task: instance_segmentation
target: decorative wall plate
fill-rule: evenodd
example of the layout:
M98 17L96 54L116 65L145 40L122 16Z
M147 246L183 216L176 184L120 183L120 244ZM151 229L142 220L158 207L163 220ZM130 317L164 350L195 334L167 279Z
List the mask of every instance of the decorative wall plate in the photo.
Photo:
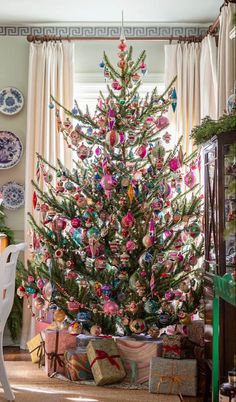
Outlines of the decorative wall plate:
M23 95L19 90L13 87L7 87L0 90L0 112L7 115L13 115L19 112L22 108L24 104L24 100Z
M25 194L24 193L24 186L15 182L8 182L0 188L0 192L2 193L3 200L2 205L7 209L13 210L18 208L24 205Z
M16 165L20 160L22 156L23 152L23 146L19 138L13 133L9 131L0 131L0 169L3 169L10 168Z

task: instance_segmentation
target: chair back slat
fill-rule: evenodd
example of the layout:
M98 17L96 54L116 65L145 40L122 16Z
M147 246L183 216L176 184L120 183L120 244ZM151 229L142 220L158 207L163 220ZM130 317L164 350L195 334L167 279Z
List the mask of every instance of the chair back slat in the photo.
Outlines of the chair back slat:
M16 267L18 256L20 252L26 249L26 243L21 243L16 245L11 245L4 249L3 253L0 256L0 333L3 332L6 322L12 308L13 302L14 301L15 287Z

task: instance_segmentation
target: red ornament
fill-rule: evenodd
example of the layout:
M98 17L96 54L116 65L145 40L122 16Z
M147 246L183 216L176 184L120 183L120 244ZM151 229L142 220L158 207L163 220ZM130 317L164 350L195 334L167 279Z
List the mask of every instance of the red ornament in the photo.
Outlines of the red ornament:
M34 210L36 208L37 202L37 195L35 191L34 190L32 199Z

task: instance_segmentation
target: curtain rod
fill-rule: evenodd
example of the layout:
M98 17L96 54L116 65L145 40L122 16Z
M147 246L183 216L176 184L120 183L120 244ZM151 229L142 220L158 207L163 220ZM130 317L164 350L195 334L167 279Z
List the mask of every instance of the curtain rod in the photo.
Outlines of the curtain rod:
M35 42L39 41L43 42L52 41L62 41L66 40L71 41L97 41L108 40L110 41L115 40L119 40L120 38L119 36L107 37L80 37L74 36L72 37L68 35L68 36L43 35L27 35L27 41L30 42ZM173 41L191 41L200 42L205 36L206 35L203 35L199 36L164 36L142 37L129 37L125 39L129 40L133 40L154 41L159 41L164 40L172 42Z
M219 25L219 15L211 26L210 25L207 31L204 35L196 36L164 36L142 37L129 37L126 39L131 40L157 41L165 40L170 42L175 41L179 42L184 41L200 42L209 34L214 35L212 36L217 36L216 32ZM84 41L93 40L97 41L106 40L119 40L120 38L119 36L107 37L90 37L72 36L66 35L68 36L44 35L27 35L27 42L34 42L38 41L42 42L46 41L62 41L66 40L71 41L73 40L78 41ZM221 12L222 7L226 6L230 3L235 3L236 0L225 0L220 9Z

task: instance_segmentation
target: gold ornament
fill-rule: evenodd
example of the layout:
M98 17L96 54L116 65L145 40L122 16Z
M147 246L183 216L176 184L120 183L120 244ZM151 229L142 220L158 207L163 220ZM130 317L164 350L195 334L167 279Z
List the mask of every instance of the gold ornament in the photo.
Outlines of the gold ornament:
M131 204L134 198L135 194L135 193L132 185L130 183L130 185L127 192L130 202Z
M159 328L155 326L151 327L150 327L148 331L148 335L152 336L150 337L157 339L160 333L160 332Z
M55 311L54 314L54 320L58 322L60 322L64 321L64 320L66 316L65 312L62 310L59 309Z
M145 331L146 327L145 325L145 321L142 319L136 319L131 321L129 326L130 330L134 333L139 334Z

